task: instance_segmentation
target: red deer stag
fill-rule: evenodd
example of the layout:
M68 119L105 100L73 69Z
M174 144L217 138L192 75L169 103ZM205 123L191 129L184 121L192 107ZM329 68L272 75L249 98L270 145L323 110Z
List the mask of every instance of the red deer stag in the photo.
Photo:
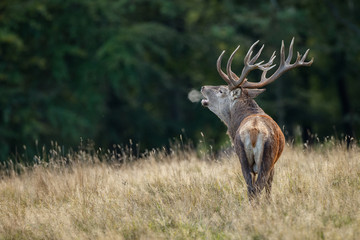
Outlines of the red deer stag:
M269 198L274 172L274 165L280 156L284 148L285 140L283 133L277 123L260 108L254 100L258 95L265 91L265 89L259 89L274 81L287 71L300 66L311 66L313 59L308 62L305 61L309 51L309 48L302 57L298 52L296 62L291 64L293 52L294 37L290 44L288 57L285 60L285 55L284 42L282 41L280 53L280 64L277 70L269 77L266 76L268 71L274 67L273 62L276 56L274 52L267 63L261 62L255 63L263 50L264 44L253 58L252 54L255 46L259 41L256 42L251 46L244 59L244 67L239 78L231 69L231 66L234 55L240 46L237 47L231 55L227 63L226 74L221 70L221 61L225 51L221 53L217 61L217 69L220 75L228 85L212 86L203 86L200 91L204 97L201 102L203 106L207 107L213 112L225 123L228 128L228 132L240 161L243 175L247 185L248 195L250 200L259 195L264 187ZM246 78L250 71L257 69L261 70L262 74L259 82L249 82Z

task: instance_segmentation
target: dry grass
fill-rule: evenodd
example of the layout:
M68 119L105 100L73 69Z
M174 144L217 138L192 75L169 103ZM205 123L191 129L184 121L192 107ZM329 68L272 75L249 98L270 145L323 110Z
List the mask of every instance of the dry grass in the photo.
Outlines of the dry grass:
M73 164L70 168L55 164L45 167L41 164L33 169L18 176L6 177L0 180L0 239L360 239L360 152L357 146L346 152L343 146L330 145L313 150L287 147L284 153L277 164L271 200L267 203L263 198L257 206L251 206L247 200L246 187L241 174L240 165L235 156L225 156L217 161L208 161L200 160L194 151L179 151L167 156L161 151L154 152L145 158L134 163L120 166L99 163L96 156L79 153L73 155ZM83 162L90 157L90 163Z

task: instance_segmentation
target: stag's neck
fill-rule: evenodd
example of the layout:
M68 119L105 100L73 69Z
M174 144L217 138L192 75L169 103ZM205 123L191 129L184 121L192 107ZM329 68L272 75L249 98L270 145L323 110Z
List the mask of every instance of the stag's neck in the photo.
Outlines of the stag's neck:
M230 113L230 120L228 126L228 133L233 141L234 139L237 131L242 121L247 117L254 114L265 114L265 113L253 99L248 99L244 101L238 101L233 105L231 110Z

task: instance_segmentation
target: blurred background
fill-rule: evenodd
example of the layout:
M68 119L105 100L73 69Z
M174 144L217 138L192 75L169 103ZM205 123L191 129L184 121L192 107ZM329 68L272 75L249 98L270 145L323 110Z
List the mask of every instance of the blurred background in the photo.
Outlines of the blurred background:
M236 73L241 74L243 58L251 44L258 39L266 45L261 59L267 60L275 49L278 54L282 38L288 48L292 36L296 37L294 51L304 52L311 49L308 59L315 58L311 68L302 67L288 72L275 82L267 86L267 91L256 99L258 104L279 123L289 141L305 143L332 136L340 139L346 136L357 137L360 133L360 65L360 2L353 0L302 0L232 1L198 0L0 0L0 157L3 161L13 154L24 151L24 145L29 154L38 152L37 148L55 141L66 148L78 146L82 139L91 139L97 147L108 148L116 144L138 143L140 150L165 146L181 135L184 141L191 141L196 145L203 133L208 144L218 148L229 143L225 126L214 114L197 103L190 102L187 96L190 90L199 89L203 85L214 85L225 84L216 71L215 63L222 50L226 50L223 66L237 45L242 45L231 67ZM260 74L256 72L249 75L249 81L258 81Z

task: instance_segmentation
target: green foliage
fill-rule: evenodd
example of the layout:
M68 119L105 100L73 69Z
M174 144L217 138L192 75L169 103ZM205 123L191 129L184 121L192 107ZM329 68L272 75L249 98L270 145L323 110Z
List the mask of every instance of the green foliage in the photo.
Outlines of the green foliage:
M295 134L294 129L301 127L303 135L307 135L307 129L322 136L344 133L355 136L359 131L360 116L358 112L360 101L357 93L360 71L355 67L359 59L360 21L358 14L359 4L351 0L347 0L345 4L339 1L270 1L255 3L251 1L184 1L138 0L134 1L86 0L28 0L3 0L0 4L0 157L2 162L25 145L30 153L36 152L35 141L41 145L56 141L65 146L77 146L81 138L94 140L97 145L107 147L117 144L125 144L130 139L140 144L140 149L162 146L168 144L168 140L181 134L188 139L200 139L201 130L215 148L223 144L225 128L217 118L197 104L190 103L187 99L187 91L208 84L222 84L214 64L221 50L226 49L228 53L241 42L240 53L233 62L237 73L241 68L239 63L252 42L258 39L267 44L263 58L270 56L272 50L278 50L282 38L288 44L292 36L296 36L296 49L303 53L308 47L315 58L314 66L289 73L268 87L268 92L258 99L261 106L283 126L290 137ZM259 73L252 73L249 77L255 81Z

